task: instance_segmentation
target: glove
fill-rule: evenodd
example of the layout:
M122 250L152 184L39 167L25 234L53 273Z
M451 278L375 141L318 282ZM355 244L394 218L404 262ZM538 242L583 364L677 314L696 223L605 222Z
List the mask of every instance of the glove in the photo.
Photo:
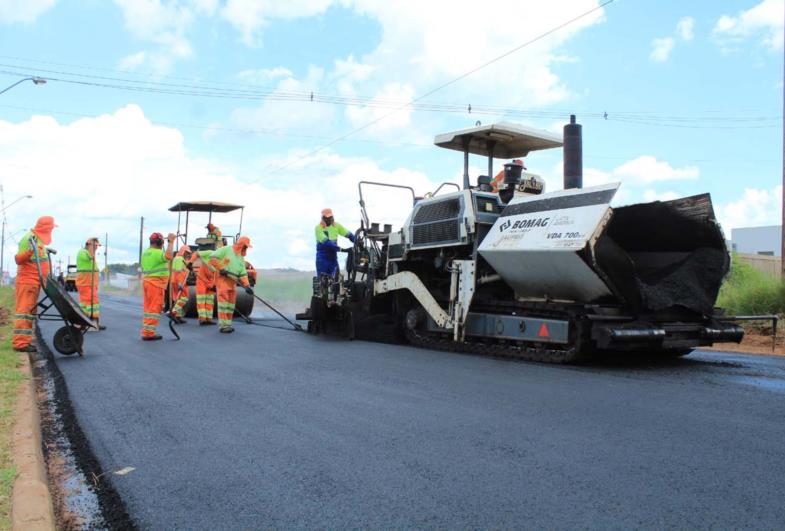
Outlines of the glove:
M25 251L16 255L15 256L15 262L19 265L20 265L29 261L33 255L33 250L31 249L26 251Z
M348 232L346 236L346 238L350 240L353 243L355 243L355 236L353 233L349 232Z
M255 294L254 290L250 286L246 286L244 289L247 294L252 296Z
M226 269L223 269L219 270L219 272L220 275L225 277L229 275L229 273Z

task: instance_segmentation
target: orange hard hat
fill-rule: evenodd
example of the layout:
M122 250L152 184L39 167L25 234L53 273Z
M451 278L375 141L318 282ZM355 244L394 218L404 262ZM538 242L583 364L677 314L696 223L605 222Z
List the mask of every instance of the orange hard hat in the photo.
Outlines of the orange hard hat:
M58 226L54 223L54 218L50 216L43 216L38 219L36 224L32 231L43 243L45 245L49 245L51 242L52 230Z
M333 217L333 213L331 209L329 208L324 208L321 212L322 217Z
M235 245L240 246L244 246L250 248L252 248L251 242L249 238L246 236L242 236L236 241Z

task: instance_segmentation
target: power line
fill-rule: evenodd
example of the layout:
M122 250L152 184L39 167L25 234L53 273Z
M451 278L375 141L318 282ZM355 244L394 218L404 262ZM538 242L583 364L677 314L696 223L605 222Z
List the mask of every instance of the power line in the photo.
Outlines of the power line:
M256 101L295 101L372 108L400 110L407 107L417 111L438 112L484 116L501 116L535 118L562 118L568 111L555 109L549 110L519 109L508 107L446 103L427 103L418 101L468 75L457 78L411 101L384 99L374 97L323 95L311 91L255 90L242 90L204 85L195 85L131 79L75 73L66 71L34 68L34 72L49 74L48 80L78 85L146 93ZM746 113L742 116L679 116L661 115L653 111L574 111L581 115L583 119L597 119L623 121L639 120L643 123L643 119L656 120L662 124L673 123L723 122L746 123L770 123L774 126L779 123L779 117L770 115L757 116ZM0 74L19 76L28 74L31 70L28 66L0 63L0 67L13 68L18 70L0 70ZM86 79L70 79L66 77L55 77L50 74L77 77Z
M325 140L332 137L309 134L281 129L251 129L220 127L209 125L162 121L149 121L154 126L159 126L191 129L253 135L299 138L317 140ZM104 114L92 114L41 108L0 104L0 108L19 110L29 112L95 119L106 115ZM703 158L699 159L687 159L679 162L683 164L714 163L732 164L730 163L759 164L777 162L773 159L756 159L742 158L736 159L720 158ZM409 147L421 149L434 147L432 143L396 142L365 138L351 138L346 141L398 147ZM631 157L609 156L587 154L583 157L587 160L611 160L628 161Z
M264 91L265 86L256 84L244 84L233 81L209 80L206 86L204 79L181 76L167 75L159 75L151 72L141 73L134 70L128 70L89 65L83 65L7 55L0 55L1 59L68 67L83 70L108 72L147 77L146 81L139 80L42 69L28 65L20 65L0 64L2 66L24 70L24 73L14 72L13 75L25 75L31 71L63 74L81 77L151 85L156 85L244 94L254 98L262 98L271 93L286 95L306 96L309 102L312 93L314 102L324 97L326 102L332 99L359 103L375 101L397 105L406 105L412 102L358 96L346 97L331 95L323 95L316 90L298 91L282 91L273 87L268 87ZM750 113L771 112L748 108L736 108L737 112L744 113L743 117L729 117L723 116L713 117L699 115L687 116L661 116L659 111L608 109L609 116L626 116L630 115L643 116L658 115L662 118L678 120L682 119L721 120L735 119L740 120L775 119L769 114L756 117ZM603 113L577 109L559 109L555 108L548 111L529 110L525 112L542 113L542 117L563 116L567 114L579 114L583 116L602 116ZM429 103L435 107L445 106L463 111L467 111L467 103ZM514 112L520 109L483 105L472 105L472 111L479 109L498 110ZM162 79L181 80L199 84L164 83L160 81L150 81ZM727 115L727 109L700 111L708 115L715 114ZM225 85L231 88L214 87L211 85ZM249 90L239 90L235 87L244 87Z
M506 57L541 39L606 6L615 0L606 0L605 2L545 32L515 48L488 61L453 79L413 99L411 103L417 102L449 86ZM322 146L306 154L302 159L312 156L337 143L385 119L404 107L405 105L342 135ZM295 161L293 160L272 170L270 173L276 173L292 165Z

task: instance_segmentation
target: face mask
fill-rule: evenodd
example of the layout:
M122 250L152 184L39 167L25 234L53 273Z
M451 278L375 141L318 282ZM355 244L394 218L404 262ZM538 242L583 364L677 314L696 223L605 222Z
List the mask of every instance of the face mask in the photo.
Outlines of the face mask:
M323 217L322 219L327 226L331 226L333 224L334 218L332 217Z

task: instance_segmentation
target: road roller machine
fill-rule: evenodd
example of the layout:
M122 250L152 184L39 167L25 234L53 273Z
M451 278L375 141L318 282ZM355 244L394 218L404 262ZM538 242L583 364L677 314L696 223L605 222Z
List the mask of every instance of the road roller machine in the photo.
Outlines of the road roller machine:
M239 211L239 221L236 234L231 235L226 231L226 227L223 223L227 218L215 222L223 231L223 245L232 245L242 233L244 206L233 204L211 201L192 201L190 202L180 202L168 209L172 212L177 212L178 216L177 225L177 248L184 244L189 246L192 253L202 251L215 251L217 243L215 239L206 236L207 232L206 226L213 223L214 214L226 214ZM197 259L187 279L187 284L189 288L189 300L185 309L186 317L197 318L196 305L196 275L199 268L203 266L201 259ZM254 305L254 297L241 290L237 290L235 316L250 316ZM202 221L199 226L199 235L189 240L189 234L192 212L201 214ZM256 273L251 263L246 260L246 268L249 273L249 282L253 287L256 282ZM217 299L214 304L214 316L217 316ZM167 292L167 308L169 294ZM206 223L203 223L206 216Z
M334 276L315 277L310 307L298 317L309 321L309 331L358 335L367 328L358 324L375 317L389 323L397 339L432 348L566 364L607 352L643 352L670 357L683 356L699 346L742 341L743 330L714 305L722 282L729 269L730 257L708 193L666 201L611 207L620 183L582 188L582 130L573 115L562 136L509 123L481 126L436 136L435 146L464 153L463 187L451 182L421 197L410 188L396 184L363 182L359 184L361 223L343 269ZM411 195L410 214L399 230L370 217L362 194L374 186L395 187ZM494 158L510 160L525 157L537 151L559 148L564 152L564 190L546 193L543 178L524 169L521 161L508 162L494 179ZM469 174L469 155L487 156L488 171L472 184Z

